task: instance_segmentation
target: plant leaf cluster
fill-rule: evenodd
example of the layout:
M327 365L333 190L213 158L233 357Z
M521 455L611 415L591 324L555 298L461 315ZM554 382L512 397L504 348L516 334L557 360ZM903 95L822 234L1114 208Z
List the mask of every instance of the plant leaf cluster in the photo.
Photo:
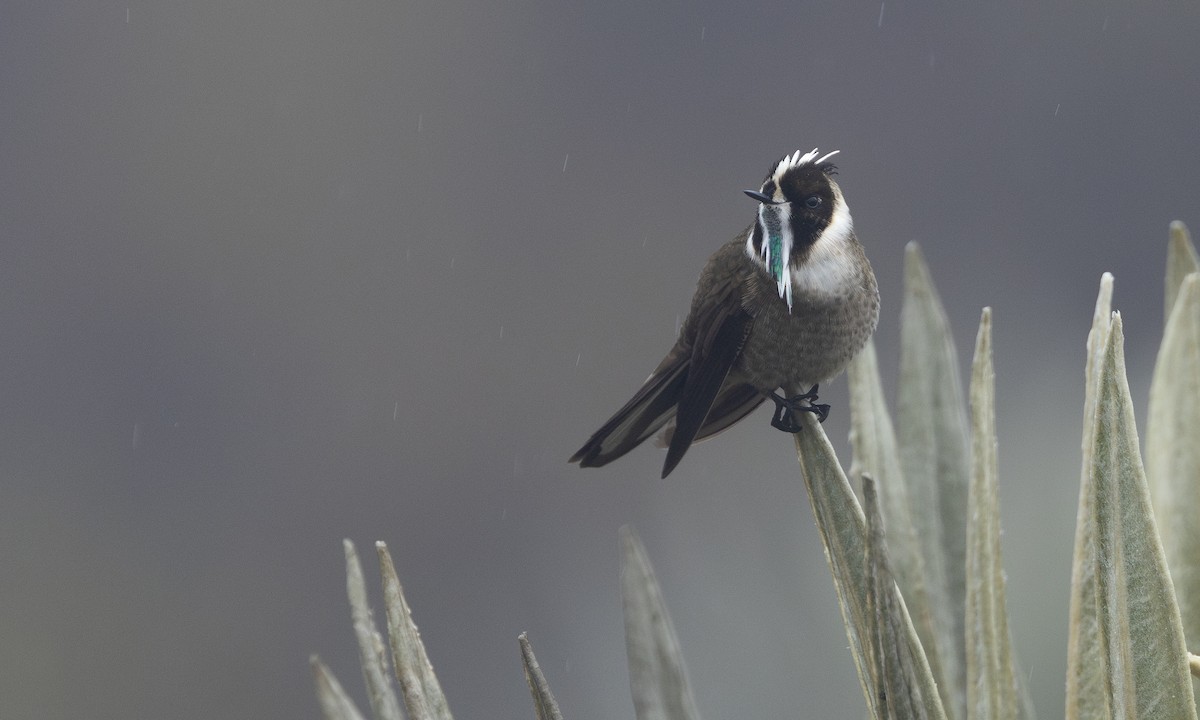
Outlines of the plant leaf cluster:
M904 424L895 426L885 400L874 346L870 343L850 367L853 460L848 478L821 426L807 413L795 438L800 469L826 554L869 715L880 720L1027 720L1034 715L1009 635L1002 556L991 309L982 310L967 393L961 386L949 323L918 247L907 249L898 401L905 410ZM1112 310L1113 276L1103 275L1087 344L1080 486L1071 586L1065 717L1071 720L1197 718L1190 673L1200 673L1200 659L1186 652L1185 637L1200 637L1200 427L1200 260L1183 224L1172 223L1165 286L1165 330L1152 382L1144 466L1126 374L1122 318ZM408 607L385 544L376 543L383 577L390 654L373 623L356 549L346 540L347 588L372 717L378 720L451 720L452 716ZM698 720L699 715L664 597L644 549L631 528L621 529L623 607L631 688L637 720ZM328 719L355 720L364 717L326 666L313 656L312 666L320 707ZM563 717L524 633L519 648L538 720L559 720ZM849 478L861 481L861 504Z

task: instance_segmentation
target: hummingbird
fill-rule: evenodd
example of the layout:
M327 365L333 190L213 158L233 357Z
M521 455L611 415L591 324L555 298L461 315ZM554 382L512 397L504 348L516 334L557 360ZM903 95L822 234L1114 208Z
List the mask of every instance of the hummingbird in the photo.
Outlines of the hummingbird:
M768 399L776 406L770 425L789 434L801 431L798 413L811 412L823 423L830 407L817 402L819 385L839 375L868 341L878 321L879 299L874 272L856 236L848 206L834 177L837 168L830 160L838 151L822 155L816 150L786 155L772 166L758 190L743 191L759 204L754 222L710 257L700 274L690 309L673 347L634 395L569 460L583 467L600 467L622 456L658 432L658 444L668 449L661 477L673 471L691 445L729 428Z

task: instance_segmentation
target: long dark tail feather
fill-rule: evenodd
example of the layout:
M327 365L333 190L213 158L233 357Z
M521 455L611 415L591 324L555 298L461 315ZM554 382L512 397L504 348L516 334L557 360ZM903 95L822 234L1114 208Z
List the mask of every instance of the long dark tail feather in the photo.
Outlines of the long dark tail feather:
M749 317L743 314L728 317L717 330L714 339L703 358L691 363L677 408L675 428L669 446L662 474L663 479L676 467L705 424L719 392L744 344Z
M765 396L749 385L736 385L721 392L714 402L704 423L693 440L693 444L709 438L724 431L750 413L765 401Z
M626 404L619 410L570 458L569 462L577 463L582 467L597 467L602 466L626 454L656 432L675 415L675 407L683 391L687 376L688 360L685 356L677 362L658 369Z

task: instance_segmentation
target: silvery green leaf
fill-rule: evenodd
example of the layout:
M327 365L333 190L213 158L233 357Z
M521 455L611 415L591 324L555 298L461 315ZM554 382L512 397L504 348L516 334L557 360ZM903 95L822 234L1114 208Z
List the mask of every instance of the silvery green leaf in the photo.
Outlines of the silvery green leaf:
M805 424L803 430L794 436L801 469L834 583L847 632L851 653L857 668L861 687L866 698L871 717L879 717L878 699L873 690L873 678L870 635L872 613L865 600L870 580L866 572L865 522L861 509L843 473L828 439L818 424L805 422L805 414L801 419Z
M393 662L409 720L453 720L445 696L428 658L417 627L411 618L411 611L406 601L389 552L385 543L377 542L376 547L382 573L384 600L388 623Z
M821 538L831 570L851 649L867 704L873 718L885 718L886 707L881 706L877 690L880 683L873 654L878 640L874 611L869 602L873 580L868 567L867 533L863 512L838 462L832 446L820 425L810 413L801 417L803 430L794 435L800 466ZM908 652L916 665L920 697L928 717L937 720L946 718L937 690L936 683L902 599L897 596L899 611L904 615L904 640Z
M1099 391L1099 370L1111 327L1113 284L1113 276L1107 272L1102 277L1086 347L1085 380L1081 483L1074 548L1068 631L1068 663L1066 685L1066 720L1086 720L1110 717L1111 712L1108 694L1106 669L1097 661L1101 651L1099 608L1095 603L1096 591L1094 500L1091 470L1094 454L1093 446L1097 396Z
M1196 716L1182 627L1153 514L1140 455L1136 426L1125 373L1121 316L1115 312L1100 368L1090 471L1095 540L1093 557L1076 559L1094 563L1099 649L1094 660L1106 671L1106 689L1111 699L1111 716L1139 720L1154 718L1188 719Z
M928 720L939 715L941 708L932 674L920 655L920 642L912 642L915 633L905 609L904 602L891 569L875 481L868 475L863 475L862 485L867 534L867 570L869 579L867 601L872 623L870 634L872 638L871 673L875 695L879 701L878 716L890 720ZM930 693L934 703L925 702L925 693Z
M1200 274L1192 273L1183 281L1165 329L1151 384L1146 444L1146 475L1152 494L1156 518L1176 594L1186 637L1200 641L1200 568L1196 560L1200 555Z
M1168 322L1173 307L1184 279L1189 274L1200 271L1200 260L1187 228L1183 222L1175 221L1170 224L1168 254L1165 282L1164 325Z
M316 688L316 692L323 717L327 720L364 720L362 715L331 671L319 659L316 655L312 655L309 660Z
M1000 542L1000 516L998 491L997 442L995 427L995 384L991 344L991 309L985 308L982 314L976 345L970 387L972 430L972 474L968 498L966 598L967 720L1015 720L1018 716L1018 700L1008 623Z
M917 538L922 544L931 605L935 615L935 622L952 641L938 643L953 650L938 658L955 698L947 707L950 717L961 717L965 708L965 650L962 640L964 633L966 501L969 472L968 429L956 351L946 314L917 245L910 242L906 251L904 300L901 315L901 362L897 404L905 410L905 422L898 427L899 449Z
M347 569L347 591L351 608L353 628L359 645L360 658L372 713L376 720L402 720L403 716L389 678L387 658L382 639L375 626L368 603L366 587L360 562L352 541L345 539L344 546Z
M622 558L621 579L631 691L637 720L698 720L699 716L691 690L677 637L662 597L661 589L643 547L631 528L625 526L621 531Z
M872 339L851 363L847 371L850 390L852 459L850 477L872 476L880 497L881 512L887 521L889 554L897 582L906 600L945 704L952 700L948 695L953 678L942 666L940 658L954 655L956 641L946 627L938 628L930 601L921 544L917 540L898 452L895 434L883 391L874 344Z
M538 664L526 634L522 633L518 637L526 679L534 702L537 720L564 720L562 715L546 680Z

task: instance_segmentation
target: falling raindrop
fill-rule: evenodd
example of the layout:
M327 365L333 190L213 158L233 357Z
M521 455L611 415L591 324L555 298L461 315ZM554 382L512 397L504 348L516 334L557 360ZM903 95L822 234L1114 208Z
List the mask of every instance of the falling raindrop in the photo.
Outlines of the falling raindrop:
M567 166L569 159L569 153L565 155L562 171L564 173L566 172Z
M885 3L881 2L880 12L879 14L877 27L882 27L882 25L884 14Z
M398 401L394 404L393 415L393 419L394 423L397 420L398 416Z
M136 450L138 447L140 436L140 423L134 423L132 430L132 436L131 447Z
M1061 103L1060 103L1056 105L1056 108L1054 112L1054 117L1058 117L1059 111L1061 107Z
M499 338L503 340L504 334L504 326L502 325L500 327L499 334Z
M126 7L126 12L125 23L128 25L130 22L130 8Z
M700 37L700 38L702 42L705 38L706 31L706 27L702 26Z
M577 359L575 365L577 367L579 366L581 359L581 353L577 354Z

